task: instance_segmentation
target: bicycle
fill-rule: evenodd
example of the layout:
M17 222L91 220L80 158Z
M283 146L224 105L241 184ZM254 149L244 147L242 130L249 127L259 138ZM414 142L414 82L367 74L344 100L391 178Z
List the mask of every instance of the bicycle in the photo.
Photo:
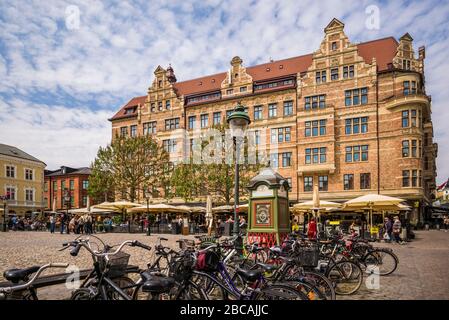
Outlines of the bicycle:
M51 263L40 266L36 266L28 268L22 269L10 269L5 271L4 274L5 279L6 279L12 283L12 285L7 287L0 287L0 300L38 300L37 289L34 285L39 276L45 269L52 268L67 268L69 264L67 263ZM34 275L30 280L29 278L33 273Z

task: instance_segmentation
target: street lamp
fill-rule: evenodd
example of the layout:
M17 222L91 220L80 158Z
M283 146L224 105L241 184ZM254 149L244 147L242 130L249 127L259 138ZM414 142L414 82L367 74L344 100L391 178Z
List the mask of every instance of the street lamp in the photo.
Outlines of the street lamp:
M70 222L69 217L69 206L71 201L71 197L70 192L66 187L64 190L64 201L66 205L66 210L67 228L67 234L71 233L70 232L69 227Z
M150 226L150 220L149 205L149 201L152 196L152 192L151 192L150 188L146 188L145 191L145 197L147 205L147 224L148 222L147 229L147 236L149 236L151 235Z
M7 228L6 215L6 211L8 196L4 195L6 196L1 196L0 198L3 202L3 232L7 232Z
M233 139L235 151L235 180L234 203L234 219L233 234L238 237L235 242L235 249L240 253L242 249L242 239L241 239L237 214L239 209L239 168L240 150L243 139L247 128L250 123L250 119L243 106L239 103L231 114L227 117L227 122L229 125Z

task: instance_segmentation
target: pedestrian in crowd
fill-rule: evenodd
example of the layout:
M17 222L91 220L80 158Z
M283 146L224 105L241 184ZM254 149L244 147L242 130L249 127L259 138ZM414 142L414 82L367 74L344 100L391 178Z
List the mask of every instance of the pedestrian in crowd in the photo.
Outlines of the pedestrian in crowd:
M49 219L50 225L50 232L53 233L55 232L56 220L54 216L55 215L50 215Z
M392 238L393 224L390 219L389 217L385 217L384 222L384 234L383 239L384 237L385 242L391 242Z
M313 216L308 224L307 232L309 240L310 239L316 239L317 237L317 225L314 217Z
M300 227L297 220L295 219L294 219L292 224L292 228L291 228L293 233L298 233L300 228Z
M78 232L81 234L85 233L84 232L84 226L85 222L84 219L84 215L81 215L78 220Z
M74 233L75 233L76 229L75 230L76 226L76 216L73 216L69 223L69 230Z
M229 215L227 221L225 222L229 223L233 223L234 222L232 217L233 216Z
M61 213L60 218L60 233L63 234L65 225L65 218L66 218L64 213Z
M84 223L84 232L87 234L92 234L92 218L89 214L85 214L83 219Z
M443 221L445 230L445 232L447 232L449 228L449 216L445 216Z
M402 230L401 221L400 221L398 216L394 216L394 221L392 229L393 236L396 243L400 244L404 244L405 242L401 239L400 235Z

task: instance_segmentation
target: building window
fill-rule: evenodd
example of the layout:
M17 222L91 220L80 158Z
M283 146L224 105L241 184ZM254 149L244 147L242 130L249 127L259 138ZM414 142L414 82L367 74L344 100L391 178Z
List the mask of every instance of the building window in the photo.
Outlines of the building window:
M221 95L220 91L215 93L198 96L190 97L186 98L187 104L199 103L199 102L207 100L211 100L220 99Z
M189 116L188 121L188 129L191 130L195 129L196 116Z
M158 104L158 110L161 111L162 111L163 108L162 101L159 101Z
M165 105L166 110L170 110L171 106L171 104L170 100L166 100Z
M240 87L240 92L243 93L247 91L247 87L245 85L244 87Z
M163 140L163 147L165 151L169 153L173 153L176 152L176 140L172 139L166 139L168 140Z
M83 180L82 183L82 188L83 190L87 190L89 186L89 181L87 180Z
M411 64L410 60L403 59L403 69L406 70L410 70L411 68Z
M200 116L201 128L207 128L208 126L208 114L203 114Z
M320 72L321 71L316 72L316 82L317 84L321 83L325 83L326 81L326 74L327 72L325 70Z
M333 51L337 50L337 41L336 43L335 41L331 43L331 50Z
M354 188L354 175L352 174L344 174L344 190L353 190Z
M325 176L320 176L318 177L319 185L319 191L328 191L328 177L327 175Z
M70 190L74 190L75 189L74 180L70 180L69 183Z
M132 137L136 137L137 135L137 125L131 125L130 128L130 136Z
M260 144L260 130L255 130L254 132L255 144L258 145Z
M150 107L151 112L155 112L155 103L151 103L151 109Z
M214 112L213 115L213 125L219 125L221 122L221 112Z
M277 104L269 104L268 107L268 117L271 118L276 117L277 115Z
M284 86L290 86L294 84L294 83L293 79L287 79L289 80L284 80L273 82L266 83L260 84L255 85L254 88L255 91L260 90L266 89L279 87Z
M227 95L229 95L233 94L233 89L228 89L226 92Z
M402 157L409 157L410 153L409 152L409 140L405 140L403 141L402 142Z
M16 174L15 176L15 167L13 166L6 166L6 177L11 178L15 178Z
M402 111L402 126L403 128L410 127L421 127L421 110L412 109L410 110L406 110Z
M56 192L58 190L57 181L53 181L53 192Z
M286 178L286 179L288 183L289 190L291 190L292 186L292 178Z
M169 119L165 120L165 130L167 131L177 129L179 128L179 118L172 118L174 119Z
M16 200L16 189L13 187L6 187L6 195L8 200Z
M412 187L417 187L418 185L418 170L412 170L412 174L411 183Z
M344 66L343 69L343 78L345 79L349 78L353 78L354 76L354 65L349 65L351 66Z
M87 196L83 196L82 199L82 203L83 207L87 207Z
M292 152L285 152L283 153L282 154L282 167L289 167L291 166L291 162Z
M405 187L409 187L410 185L410 171L408 170L403 170L402 173L402 186Z
M305 136L307 137L314 136L318 136L325 135L326 133L326 124L327 120L323 119L322 120L306 121L305 124Z
M345 133L346 135L353 134L366 133L368 130L368 117L363 117L359 118L355 118L347 119L345 121Z
M61 183L61 189L63 192L66 188L65 184L65 180L62 180Z
M288 116L293 115L293 101L288 101L284 102L284 116Z
M368 161L368 145L363 145L359 146L347 146L345 149L346 155L345 160L346 158L346 162L353 162Z
M325 163L326 161L326 155L327 149L326 147L323 147L319 148L309 148L305 149L305 164L312 164Z
M367 92L368 94L368 90L365 86L365 88L356 89L348 90L345 91L345 106L349 106L358 105L362 104L363 105L368 103L368 97Z
M371 188L370 183L370 173L361 173L360 176L360 189L369 189Z
M313 191L313 177L311 176L304 176L304 192L309 192Z
M315 96L305 97L305 110L315 109L319 108L322 109L326 107L325 100L326 95L319 95Z
M45 182L44 185L44 192L48 192L48 182Z
M120 136L122 137L126 137L128 134L128 127L121 127L120 130Z
M287 127L283 128L275 128L271 129L271 143L274 143L279 142L277 143L287 142L291 141L291 127Z
M148 122L143 124L143 127L144 135L151 134L155 134L156 132L156 128L157 122L155 121L151 122Z
M270 156L270 161L271 167L276 168L280 167L279 166L278 161L278 154L276 153L271 153Z
M254 120L258 120L262 119L263 115L262 114L262 106L255 106L254 109Z
M331 70L331 81L338 80L339 76L338 75L338 68L334 68L332 69Z
M25 200L28 201L34 201L34 191L31 189L26 189L25 192Z
M28 180L33 180L33 169L25 169L25 179Z

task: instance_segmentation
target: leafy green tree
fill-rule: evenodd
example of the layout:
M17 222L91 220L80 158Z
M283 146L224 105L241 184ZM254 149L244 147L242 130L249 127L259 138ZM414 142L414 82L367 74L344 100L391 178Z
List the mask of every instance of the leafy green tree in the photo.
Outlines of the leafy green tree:
M166 166L169 162L169 154L150 136L140 136L131 138L117 137L112 143L104 148L100 147L95 160L92 165L92 184L90 187L93 194L100 191L104 193L112 188L123 200L128 200L133 202L139 200L144 191L143 186L150 186L154 188L159 188L163 187L164 179L160 178L166 176Z

